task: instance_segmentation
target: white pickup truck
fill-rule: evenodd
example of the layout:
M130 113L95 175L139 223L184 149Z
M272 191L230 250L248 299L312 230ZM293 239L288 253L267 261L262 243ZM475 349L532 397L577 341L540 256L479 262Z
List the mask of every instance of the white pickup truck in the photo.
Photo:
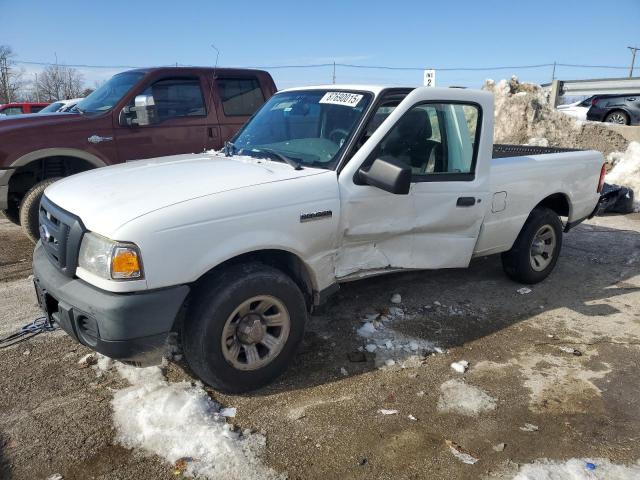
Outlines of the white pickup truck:
M41 238L34 252L35 287L43 310L77 341L109 356L140 365L159 361L171 332L178 332L187 363L204 382L225 391L240 392L263 386L284 371L300 343L308 313L344 282L398 270L467 267L473 257L501 253L506 274L516 281L530 284L541 281L551 272L559 256L563 232L595 213L604 176L603 155L594 151L564 151L532 147L493 146L493 99L490 93L460 89L394 88L348 85L289 89L273 96L221 152L208 152L137 161L74 175L47 188L40 207Z

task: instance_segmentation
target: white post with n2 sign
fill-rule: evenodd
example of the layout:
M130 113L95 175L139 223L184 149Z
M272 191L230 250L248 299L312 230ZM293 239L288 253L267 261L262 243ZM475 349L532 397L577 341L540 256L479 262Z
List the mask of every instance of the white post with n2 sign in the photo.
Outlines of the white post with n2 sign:
M428 70L424 70L424 86L427 87L435 87L435 83L436 79L435 80L436 71L432 69Z

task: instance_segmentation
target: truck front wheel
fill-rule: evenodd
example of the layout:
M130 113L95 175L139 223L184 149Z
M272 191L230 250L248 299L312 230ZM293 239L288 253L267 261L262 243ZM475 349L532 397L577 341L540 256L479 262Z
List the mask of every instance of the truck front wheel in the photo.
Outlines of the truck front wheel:
M502 263L505 273L514 280L526 284L535 284L545 279L553 269L560 253L562 242L562 222L555 212L547 208L538 207L533 210L529 216L511 249L502 254Z
M269 383L286 370L302 340L307 314L305 301L302 293L294 281L280 270L258 263L233 265L213 276L195 289L193 302L183 325L182 340L185 358L193 372L206 383L224 392L238 393L256 389Z
M39 229L39 208L41 199L45 189L50 185L61 178L48 178L34 185L26 194L21 201L19 211L19 220L24 232L34 244L40 239Z

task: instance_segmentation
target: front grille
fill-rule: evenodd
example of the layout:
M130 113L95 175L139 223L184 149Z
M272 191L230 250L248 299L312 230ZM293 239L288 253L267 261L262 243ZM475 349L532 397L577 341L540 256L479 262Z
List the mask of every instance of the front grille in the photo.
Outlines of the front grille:
M77 261L80 244L85 229L79 218L54 204L47 197L43 196L41 201L39 213L40 235L43 247L53 264L57 266L66 276L73 277L77 266Z

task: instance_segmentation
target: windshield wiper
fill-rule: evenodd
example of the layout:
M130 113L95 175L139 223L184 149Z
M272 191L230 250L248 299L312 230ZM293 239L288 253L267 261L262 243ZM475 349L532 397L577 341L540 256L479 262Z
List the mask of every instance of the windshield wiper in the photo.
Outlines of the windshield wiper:
M253 148L250 150L259 153L265 153L275 157L281 161L285 162L296 170L302 170L303 168L301 164L297 161L277 151L266 148Z

